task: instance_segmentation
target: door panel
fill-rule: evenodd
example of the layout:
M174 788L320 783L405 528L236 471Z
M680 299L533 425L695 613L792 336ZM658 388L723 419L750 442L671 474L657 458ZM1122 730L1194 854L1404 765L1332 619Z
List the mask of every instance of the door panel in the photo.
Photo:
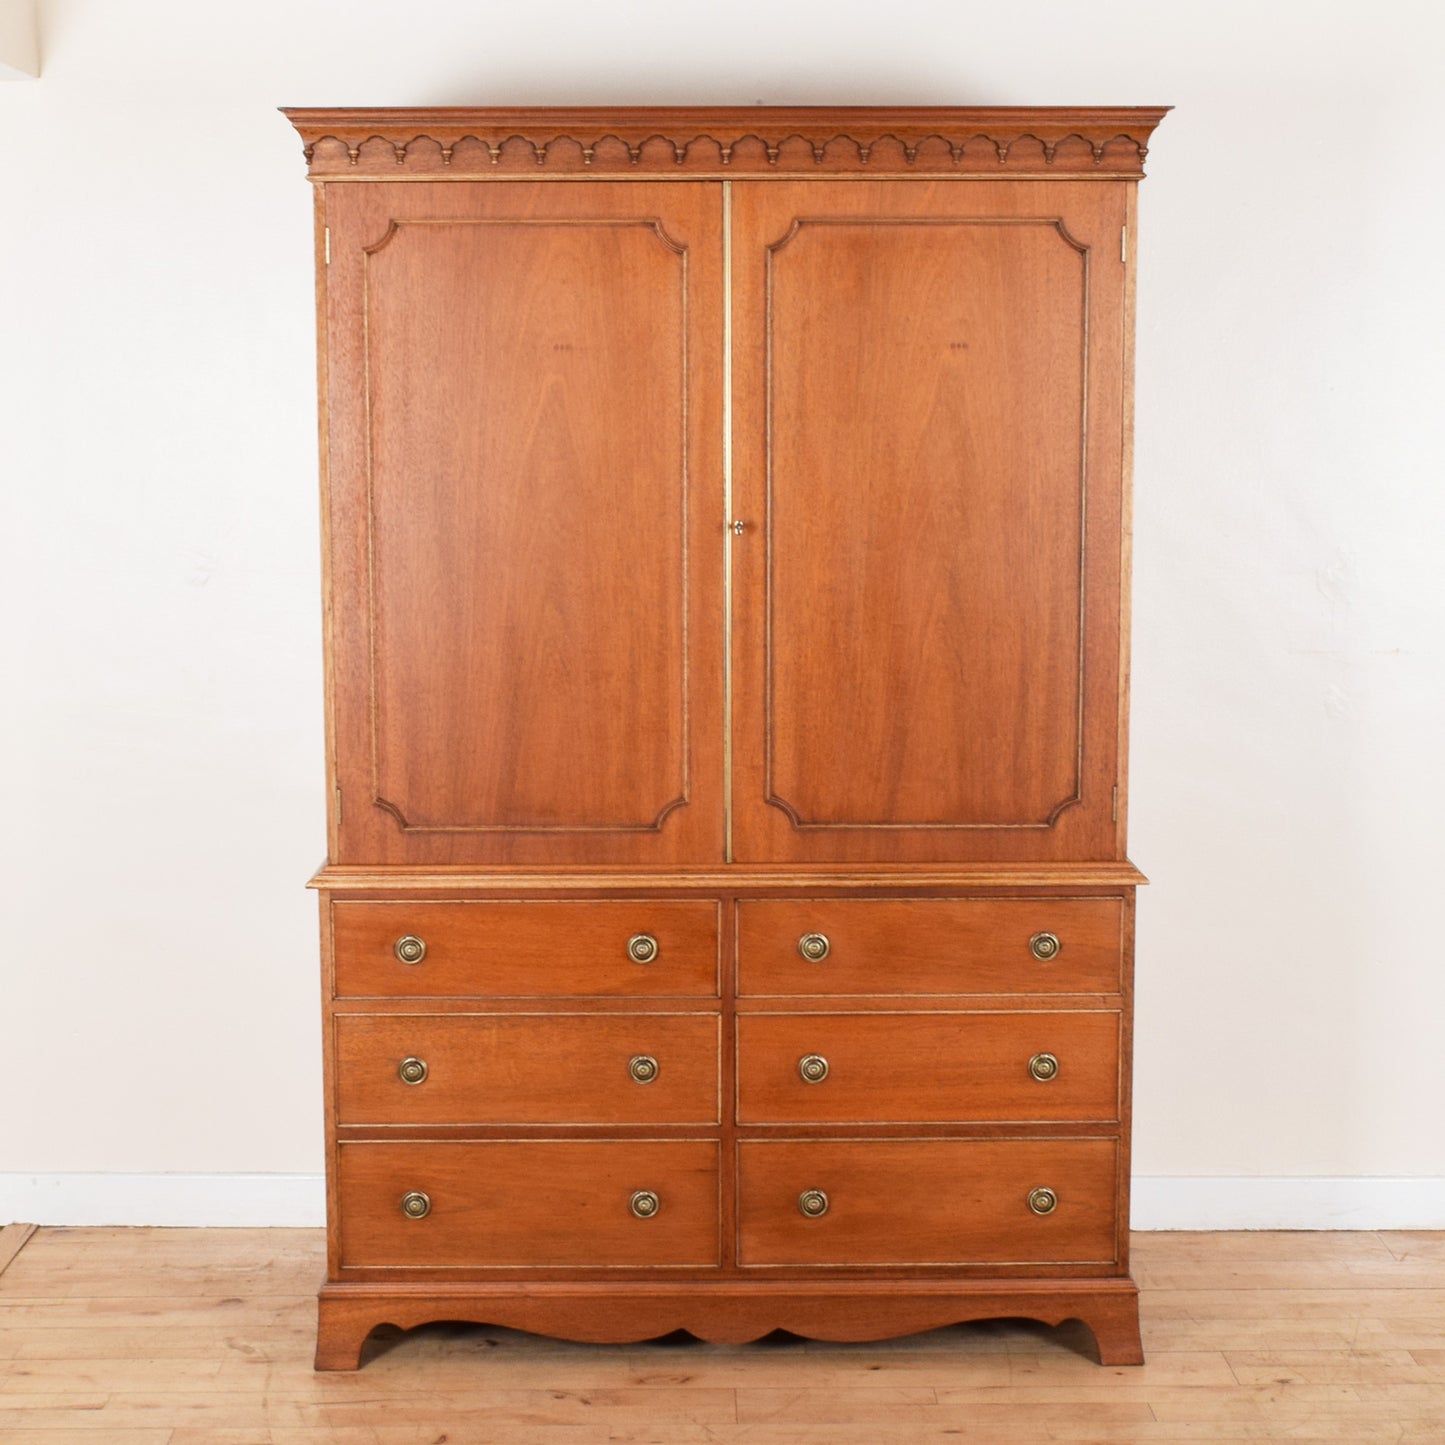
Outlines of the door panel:
M555 186L521 182L461 187L428 184L336 187L328 195L333 619L338 663L334 696L343 863L714 861L721 851L721 588L716 545L721 517L721 204L716 184Z
M1115 856L1112 805L1118 722L1120 468L1124 187L1100 184L809 183L737 184L733 198L734 511L747 525L734 542L733 854L742 861L903 861Z

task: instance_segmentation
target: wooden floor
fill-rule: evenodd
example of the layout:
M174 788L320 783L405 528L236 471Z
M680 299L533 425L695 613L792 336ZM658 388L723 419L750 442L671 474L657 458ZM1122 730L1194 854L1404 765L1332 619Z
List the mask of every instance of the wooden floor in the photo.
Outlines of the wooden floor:
M682 1337L644 1346L580 1347L480 1327L438 1326L374 1341L359 1374L313 1375L313 1293L323 1270L320 1232L294 1230L42 1229L27 1240L5 1230L0 1251L24 1243L0 1279L0 1440L6 1445L580 1445L602 1442L746 1442L750 1445L911 1445L923 1441L1047 1442L1258 1441L1445 1443L1445 1235L1379 1233L1138 1235L1134 1274L1142 1289L1146 1367L1103 1369L1093 1363L1086 1331L1009 1322L956 1327L881 1345L832 1346L779 1337L744 1347L713 1347Z

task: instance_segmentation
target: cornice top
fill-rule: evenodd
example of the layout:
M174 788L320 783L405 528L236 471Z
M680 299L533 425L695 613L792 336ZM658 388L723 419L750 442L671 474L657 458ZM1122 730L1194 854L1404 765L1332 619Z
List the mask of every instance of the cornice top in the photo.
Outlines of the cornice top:
M1102 177L1141 178L1150 135L1170 107L1097 108L797 107L548 108L518 110L458 108L382 109L285 109L302 138L311 178L325 180L517 178L542 174L693 176L836 174Z

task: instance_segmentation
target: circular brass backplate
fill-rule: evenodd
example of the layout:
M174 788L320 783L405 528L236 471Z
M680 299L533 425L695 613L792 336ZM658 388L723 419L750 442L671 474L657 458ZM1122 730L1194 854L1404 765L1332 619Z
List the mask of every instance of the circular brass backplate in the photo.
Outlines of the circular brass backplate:
M800 1059L798 1065L798 1071L804 1082L812 1084L819 1083L826 1079L829 1073L829 1065L827 1059L817 1054L809 1054Z
M425 1081L429 1072L427 1063L422 1059L415 1057L409 1057L400 1062L398 1069L398 1074L402 1082L409 1085L418 1085Z
M427 945L423 939L414 935L405 935L395 940L394 953L398 960L405 964L413 965L422 961L426 957Z
M1029 1072L1034 1079L1043 1082L1051 1081L1057 1076L1059 1069L1059 1063L1057 1057L1047 1052L1034 1055L1029 1062Z
M1031 1190L1027 1198L1028 1206L1036 1215L1050 1215L1058 1206L1058 1197L1052 1188L1040 1186Z
M628 1070L630 1077L639 1084L649 1084L657 1078L659 1071L659 1065L656 1057L645 1055L636 1055L629 1060Z
M1033 935L1029 941L1030 950L1035 958L1044 961L1054 958L1061 950L1061 943L1057 936L1050 932L1040 932Z
M659 953L659 946L655 937L646 933L637 933L628 940L627 947L628 956L635 962L644 963L653 961Z
M431 1201L429 1195L422 1191L410 1191L401 1198L401 1210L406 1217L412 1219L420 1219L426 1217L431 1211Z
M817 1218L827 1213L829 1208L829 1200L827 1195L824 1191L816 1189L809 1189L800 1194L798 1201L798 1206L801 1213L808 1218Z
M629 1205L632 1214L641 1219L651 1218L660 1211L660 1198L655 1192L648 1190L641 1190L633 1193L630 1198Z
M826 935L818 932L811 932L803 935L798 941L798 950L805 959L815 962L825 960L830 951L830 942Z

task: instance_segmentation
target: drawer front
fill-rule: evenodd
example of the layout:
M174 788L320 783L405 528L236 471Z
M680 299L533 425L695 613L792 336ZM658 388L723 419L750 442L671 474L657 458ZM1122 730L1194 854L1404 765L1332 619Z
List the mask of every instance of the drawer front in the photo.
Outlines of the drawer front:
M716 1123L719 1110L719 1020L716 1014L648 1014L342 1015L336 1017L337 1118L341 1124L583 1124Z
M738 911L739 996L832 995L1118 992L1121 978L1122 902L1117 898L1092 899L910 900L805 900L741 902ZM817 960L806 957L799 945L812 934L826 940L826 955ZM1050 957L1039 959L1030 943L1046 934L1059 944Z
M411 1266L467 1267L714 1266L719 1260L717 1144L709 1141L641 1142L512 1141L476 1143L344 1143L339 1146L338 1191L342 1267ZM633 1211L634 1195L654 1195L656 1211L644 1218ZM402 1201L417 1194L425 1197L425 1217L408 1217Z
M739 1262L745 1266L1114 1263L1116 1255L1116 1143L1107 1139L1076 1140L752 1141L739 1144ZM1030 1195L1041 1189L1052 1191L1056 1207L1042 1215L1030 1207Z
M1008 1013L757 1013L738 1017L738 1121L745 1123L806 1122L834 1123L1115 1121L1118 1117L1120 1014L1112 1011L1085 1012L1023 1011Z
M571 903L486 901L425 903L337 902L332 907L337 997L718 996L719 905L711 902L617 902ZM399 940L420 940L425 954L415 963L397 957ZM633 939L653 941L652 955L640 961L633 952L646 954L648 945Z

